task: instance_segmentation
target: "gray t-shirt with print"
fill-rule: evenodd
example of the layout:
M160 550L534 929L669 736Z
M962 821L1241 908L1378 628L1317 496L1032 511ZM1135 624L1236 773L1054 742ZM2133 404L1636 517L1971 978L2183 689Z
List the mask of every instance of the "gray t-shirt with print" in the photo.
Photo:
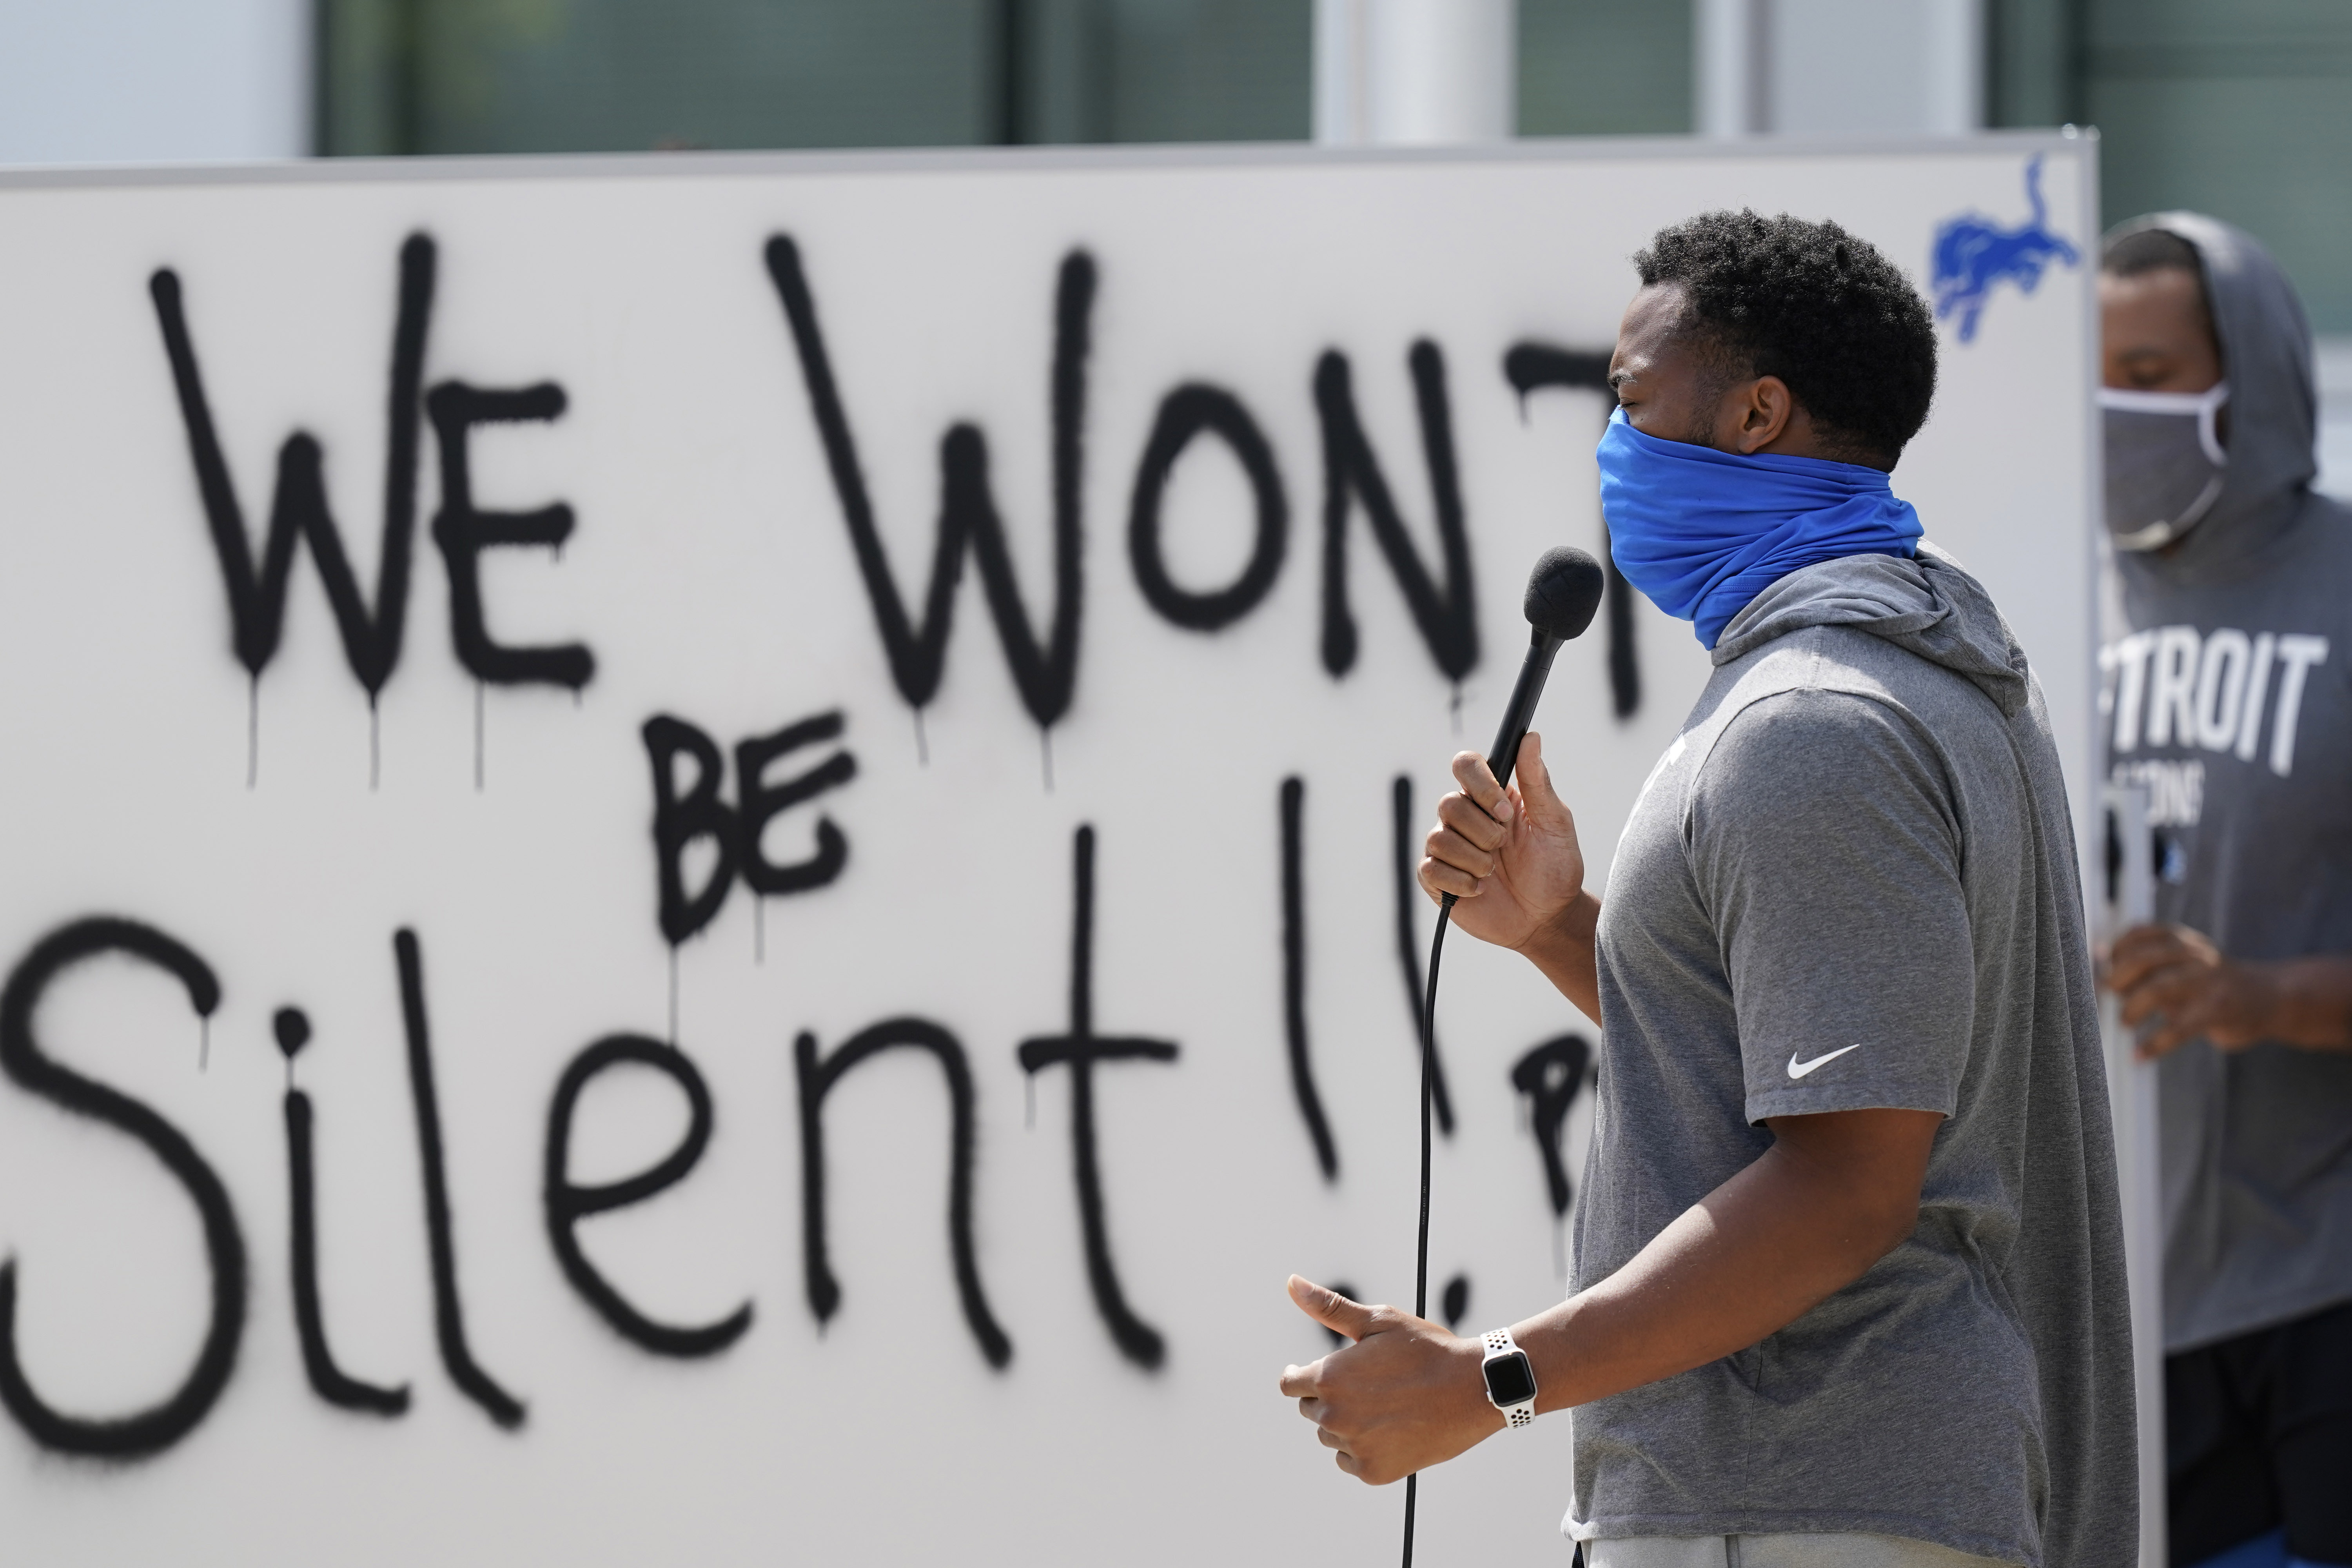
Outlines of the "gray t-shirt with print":
M2067 799L2045 715L2021 654L1979 584L1930 546L1916 560L1850 557L1785 576L1733 621L1716 649L1717 673L1632 813L1610 876L1597 942L1603 1028L1596 1119L1575 1243L1577 1288L1606 1279L1686 1209L1771 1146L1766 1118L1890 1106L1942 1113L1914 1233L1859 1279L1749 1350L1574 1411L1574 1496L1567 1529L1580 1539L1853 1531L1903 1536L2008 1563L2084 1568L2131 1563L2137 1550L2131 1351L2106 1093Z
M2224 488L2210 512L2169 552L2120 553L2113 563L2121 619L2103 653L2109 776L2148 790L2159 874L2155 916L2203 931L2230 958L2262 962L2352 953L2352 507L2313 491L2315 403L2310 335L2290 282L2243 233L2194 214L2163 214L2140 224L2174 231L2198 247L2231 395ZM2223 1054L2200 1038L2168 1055L2159 1065L2167 1348L2179 1352L2352 1301L2352 1057L2268 1041Z

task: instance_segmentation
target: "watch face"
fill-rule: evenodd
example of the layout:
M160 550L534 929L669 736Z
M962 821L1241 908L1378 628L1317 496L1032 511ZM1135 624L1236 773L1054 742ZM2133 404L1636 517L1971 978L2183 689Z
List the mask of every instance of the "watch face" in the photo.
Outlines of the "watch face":
M1523 1351L1514 1351L1507 1355L1484 1362L1483 1368L1490 1398L1496 1405L1506 1407L1525 1402L1535 1394L1537 1388L1530 1363Z

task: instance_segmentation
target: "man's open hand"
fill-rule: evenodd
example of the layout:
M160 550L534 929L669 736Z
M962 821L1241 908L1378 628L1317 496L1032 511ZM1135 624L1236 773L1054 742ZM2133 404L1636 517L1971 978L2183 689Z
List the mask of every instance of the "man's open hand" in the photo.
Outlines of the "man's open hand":
M1294 1275L1288 1281L1289 1295L1304 1312L1328 1329L1357 1342L1307 1366L1286 1366L1280 1383L1282 1393L1297 1398L1301 1415L1317 1425L1318 1440L1335 1451L1338 1467L1370 1485L1384 1485L1454 1457L1507 1424L1485 1394L1480 1342L1463 1339L1425 1320L1386 1307L1367 1307Z

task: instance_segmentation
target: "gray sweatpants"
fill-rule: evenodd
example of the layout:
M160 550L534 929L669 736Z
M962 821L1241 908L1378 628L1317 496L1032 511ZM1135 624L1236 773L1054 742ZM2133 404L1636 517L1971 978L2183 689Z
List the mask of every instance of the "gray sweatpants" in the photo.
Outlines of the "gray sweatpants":
M2000 1568L1997 1561L1906 1538L1864 1533L1783 1533L1684 1538L1655 1537L1584 1542L1587 1568Z

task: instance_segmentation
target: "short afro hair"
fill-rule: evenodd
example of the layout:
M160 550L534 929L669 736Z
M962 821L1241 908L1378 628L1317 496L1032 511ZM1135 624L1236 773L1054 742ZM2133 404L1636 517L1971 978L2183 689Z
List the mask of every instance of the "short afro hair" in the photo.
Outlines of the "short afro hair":
M1928 307L1905 275L1871 245L1834 224L1745 211L1706 212L1661 230L1633 259L1643 285L1676 284L1685 291L1687 327L1705 336L1714 355L1741 374L1779 376L1812 417L1827 446L1888 468L1927 420L1937 380L1937 340Z

